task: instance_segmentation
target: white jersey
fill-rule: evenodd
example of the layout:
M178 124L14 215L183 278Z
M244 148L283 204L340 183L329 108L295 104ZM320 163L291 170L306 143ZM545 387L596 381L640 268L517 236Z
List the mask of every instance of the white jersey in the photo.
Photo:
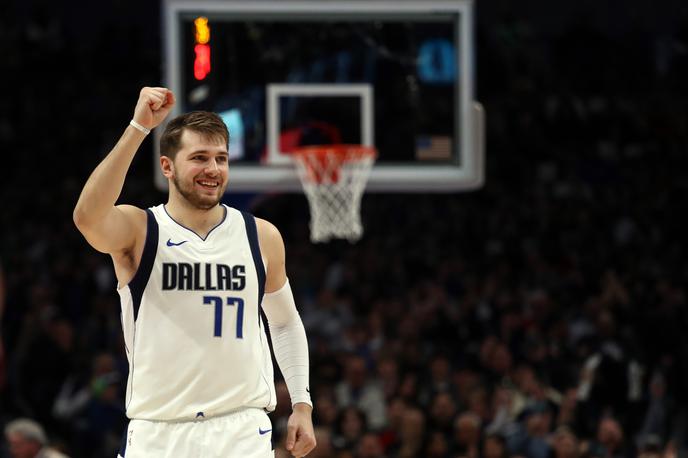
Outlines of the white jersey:
M203 238L172 219L162 205L146 210L148 219L146 242L138 270L129 284L118 289L121 299L122 323L129 365L126 399L126 413L129 418L168 421L211 417L247 407L255 407L272 411L276 400L270 351L260 315L260 304L264 293L265 271L259 247L254 216L225 206L225 218Z

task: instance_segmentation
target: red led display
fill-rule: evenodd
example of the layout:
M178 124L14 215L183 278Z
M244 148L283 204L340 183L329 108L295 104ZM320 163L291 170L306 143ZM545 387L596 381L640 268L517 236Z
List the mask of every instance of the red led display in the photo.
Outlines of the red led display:
M209 74L211 69L210 50L210 46L207 44L196 44L194 48L195 53L194 68L194 76L198 81L202 80Z

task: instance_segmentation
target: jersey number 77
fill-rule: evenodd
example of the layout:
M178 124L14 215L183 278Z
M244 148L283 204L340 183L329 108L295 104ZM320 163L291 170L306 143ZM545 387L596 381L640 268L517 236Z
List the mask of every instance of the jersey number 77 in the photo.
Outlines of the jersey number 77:
M215 308L214 331L214 337L222 337L223 308L224 302L223 298L218 296L203 296L203 304L214 304ZM236 306L237 313L236 326L236 338L243 339L243 325L244 305L244 301L242 298L234 297L226 297L226 305L231 306Z

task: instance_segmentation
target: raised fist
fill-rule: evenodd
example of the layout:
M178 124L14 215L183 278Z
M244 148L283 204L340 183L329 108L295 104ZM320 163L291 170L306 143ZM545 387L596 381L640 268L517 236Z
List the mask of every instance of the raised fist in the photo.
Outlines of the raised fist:
M161 87L144 87L140 92L139 98L136 105L133 118L136 122L149 129L152 129L158 126L170 112L175 103L175 98L173 93L169 89Z

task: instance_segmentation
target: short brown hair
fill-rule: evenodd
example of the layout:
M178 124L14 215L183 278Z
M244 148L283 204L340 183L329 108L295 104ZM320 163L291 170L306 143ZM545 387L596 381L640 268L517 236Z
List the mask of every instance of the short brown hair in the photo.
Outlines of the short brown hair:
M216 113L204 111L193 111L178 116L169 121L160 139L160 155L169 157L174 159L177 153L181 148L181 139L184 129L188 129L199 134L206 140L211 140L222 139L227 146L229 142L229 132L223 120Z

